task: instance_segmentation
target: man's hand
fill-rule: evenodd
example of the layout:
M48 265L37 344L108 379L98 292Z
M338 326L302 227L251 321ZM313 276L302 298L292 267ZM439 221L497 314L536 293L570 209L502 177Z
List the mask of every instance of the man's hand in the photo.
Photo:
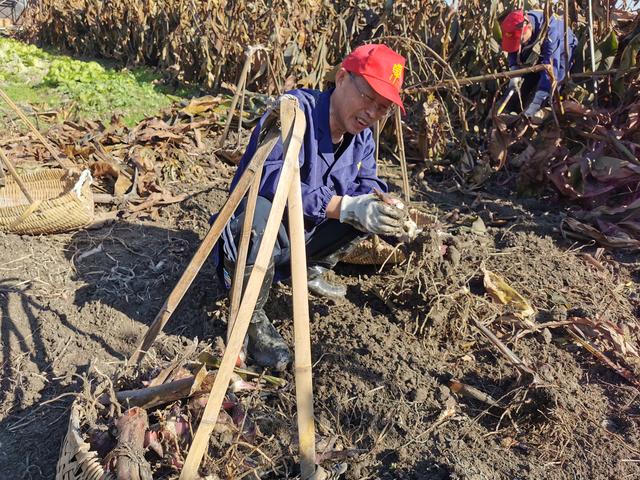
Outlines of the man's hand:
M402 224L406 213L402 208L384 202L375 194L367 194L354 197L343 195L340 210L340 222L349 224L361 231L375 234L399 236L403 234Z
M521 85L523 81L523 77L512 77L509 81L509 86L508 84L509 89L518 90L519 90Z

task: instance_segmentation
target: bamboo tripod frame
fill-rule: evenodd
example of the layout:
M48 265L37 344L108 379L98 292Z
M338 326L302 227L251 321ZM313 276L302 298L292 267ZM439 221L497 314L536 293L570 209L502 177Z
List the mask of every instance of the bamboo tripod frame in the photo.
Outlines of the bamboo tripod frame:
M243 295L240 280L245 266L252 221L263 164L279 137L271 131L263 141L183 275L165 303L136 351L131 358L132 362L140 362L170 317L221 234L222 230L246 193L250 189L240 244L238 262L235 269L228 342L202 417L180 475L180 480L194 480L199 478L198 469L207 449L209 438L215 426L237 358L240 353L268 265L271 259L279 227L287 205L291 243L291 259L295 348L294 362L301 474L303 480L313 479L316 473L311 354L303 213L298 156L304 137L306 121L296 99L285 95L280 102L280 118L284 156L280 177L258 253Z
M158 313L147 332L130 358L129 363L140 363L155 340L166 324L177 307L218 240L224 228L254 180L254 178L262 169L264 162L277 142L279 135L269 129L267 134L229 197L224 205L215 221L177 283ZM264 128L268 129L267 121Z

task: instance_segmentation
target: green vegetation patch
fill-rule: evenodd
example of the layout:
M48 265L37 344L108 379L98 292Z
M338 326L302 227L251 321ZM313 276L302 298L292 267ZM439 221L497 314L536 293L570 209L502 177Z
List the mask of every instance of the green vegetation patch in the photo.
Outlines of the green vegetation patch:
M75 111L79 117L87 117L108 120L114 113L123 114L125 123L132 125L144 118L170 105L176 98L156 84L159 76L147 69L119 70L106 67L97 62L76 60L66 56L49 53L32 45L27 45L12 39L0 38L0 84L15 101L21 103L26 102L41 108L54 108L62 104L72 102Z

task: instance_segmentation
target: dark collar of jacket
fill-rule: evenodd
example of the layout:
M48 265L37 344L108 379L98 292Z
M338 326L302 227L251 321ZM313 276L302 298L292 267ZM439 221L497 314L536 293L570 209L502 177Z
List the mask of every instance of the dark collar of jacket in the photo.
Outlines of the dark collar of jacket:
M532 35L528 42L523 46L523 51L532 49L538 45L543 39L540 38L540 34L544 23L544 11L527 11L526 13L532 26Z
M335 89L331 89L323 92L319 95L317 102L317 106L314 113L314 122L316 126L316 137L318 144L319 155L329 167L336 167L343 161L349 161L351 158L351 151L354 147L354 138L351 139L350 143L338 160L338 164L335 165L335 159L329 119L330 115L330 108L331 96Z

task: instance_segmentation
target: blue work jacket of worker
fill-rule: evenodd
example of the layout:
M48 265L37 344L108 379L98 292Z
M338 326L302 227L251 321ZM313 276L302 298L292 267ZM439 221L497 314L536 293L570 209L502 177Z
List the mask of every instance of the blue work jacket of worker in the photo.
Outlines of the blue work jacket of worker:
M306 89L297 89L286 93L297 97L301 109L305 115L307 124L299 159L305 233L307 240L318 225L326 220L326 207L333 196L356 196L370 193L376 190L384 192L388 191L387 185L377 177L377 166L375 160L375 145L371 130L367 128L360 133L352 137L349 144L336 160L330 130L329 117L330 99L334 89L323 92ZM279 139L264 164L260 186L259 195L273 201L283 162L283 143ZM231 183L230 190L234 189L257 149L261 129L268 115L265 114L253 131L248 145ZM223 241L227 244L233 241L228 223L222 235ZM219 259L214 255L214 262L220 264Z
M562 19L554 15L549 23L545 39L541 42L539 64L545 64L552 65L555 77L557 82L561 81L570 67L575 49L577 45L577 40L571 29L569 29L568 55L569 59L569 66L566 65L565 54L564 23ZM525 62L530 53L532 48L536 43L544 25L544 11L528 11L526 13L532 21L532 36L528 43L524 45L520 52L513 52L508 54L508 65L511 70L516 69ZM551 77L545 72L541 72L538 84L537 91L551 92Z

